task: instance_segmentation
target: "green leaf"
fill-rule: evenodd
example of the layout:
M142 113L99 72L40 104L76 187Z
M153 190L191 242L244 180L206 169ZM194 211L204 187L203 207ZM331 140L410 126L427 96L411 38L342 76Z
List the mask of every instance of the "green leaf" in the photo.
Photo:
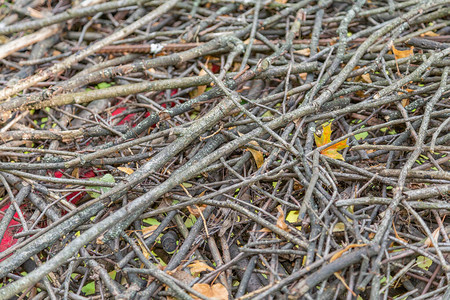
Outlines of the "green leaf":
M145 218L147 219L143 219L143 223L144 222L150 225L160 225L160 223L157 219L153 218Z
M363 140L364 139L369 135L368 132L364 132L354 135L355 139L359 140Z
M387 282L387 280L385 276L383 276L380 281L380 284L383 284ZM390 274L389 276L389 281L393 280L392 279L392 277Z
M93 198L97 198L102 194L107 192L112 188L108 187L106 187L94 186L90 188L96 190L100 193L98 193L90 191L88 191L88 194ZM115 181L114 177L110 174L105 174L103 177L99 178L91 178L88 180L93 181L104 182L111 183L115 183Z
M95 294L95 282L91 282L87 284L82 288L82 291L86 296L89 295Z
M272 112L268 110L269 111L267 111L261 116L264 117L273 117L273 116Z
M416 260L417 264L418 267L424 270L428 271L429 268L432 264L433 263L432 260L426 257L422 256L418 256Z
M114 280L115 280L116 276L116 271L114 270L108 273L110 277Z
M186 219L185 224L185 225L187 228L191 228L194 225L197 220L197 218L192 214Z
M109 87L113 85L110 83L104 82L99 83L96 87L96 88L100 89L104 89Z

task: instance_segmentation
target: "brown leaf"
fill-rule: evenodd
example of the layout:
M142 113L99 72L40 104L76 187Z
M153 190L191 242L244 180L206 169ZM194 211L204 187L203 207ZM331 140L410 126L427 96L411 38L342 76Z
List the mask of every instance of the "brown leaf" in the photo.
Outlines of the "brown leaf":
M335 254L334 254L330 260L331 263L343 255L344 253L353 248L363 247L367 245L368 244L351 244L349 245L343 249L339 251Z
M196 205L193 207L191 206L187 206L188 211L197 218L201 215L202 212L206 209L207 205L205 204L204 204L200 206L200 207Z
M439 228L437 228L432 234L433 238L437 241L439 237L440 233ZM428 247L432 247L433 245L432 241L429 237L425 240L424 244Z
M366 73L368 74L365 74L361 75L361 77L363 81L364 82L368 83L372 83L372 81L370 75L371 74Z
M142 230L142 231L144 238L146 238L150 236L159 226L160 225L150 225L152 226L144 227Z
M289 230L288 226L285 221L285 215L281 207L279 206L277 206L277 209L280 214L280 215L277 220L277 227L285 231L290 231L290 228Z
M392 46L392 50L394 54L395 58L395 59L399 59L408 57L413 55L413 51L414 47L412 45L409 50L397 50L393 44Z
M169 113L165 111L161 111L157 114L159 114L160 121L169 120L171 119L171 117Z
M209 284L201 283L196 283L192 288L198 292L211 299L224 300L228 300L228 292L226 288L221 284L220 283L210 286ZM200 298L193 296L194 299L200 299Z
M214 271L214 268L211 267L204 262L197 260L191 264L186 267L190 268L192 274L195 276L200 273L204 271Z

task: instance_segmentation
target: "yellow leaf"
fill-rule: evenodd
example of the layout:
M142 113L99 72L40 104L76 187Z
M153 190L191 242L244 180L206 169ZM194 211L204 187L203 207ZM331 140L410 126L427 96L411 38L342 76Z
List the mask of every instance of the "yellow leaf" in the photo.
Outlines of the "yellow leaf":
M392 46L392 50L394 54L395 58L395 59L399 59L408 57L413 55L413 51L414 47L412 45L409 50L397 50L393 44Z
M280 214L280 215L277 220L277 227L283 230L288 232L290 229L289 230L288 226L285 221L285 215L281 207L279 206L278 205L277 209Z
M249 151L250 151L256 163L258 169L263 165L264 161L264 157L262 152L249 147L245 149ZM259 144L255 141L250 141L249 143L255 146L259 147ZM243 134L239 132L238 133L239 136L243 136Z
M197 260L192 263L193 264L188 265L188 268L190 268L192 274L195 276L200 273L204 271L214 271L214 269L202 261Z
M129 175L130 175L135 172L134 171L134 170L128 167L118 167L117 169Z
M228 292L226 288L221 284L220 283L210 286L209 284L201 283L196 283L192 288L198 292L211 299L224 300L228 300ZM200 299L200 298L193 296L194 299Z
M291 223L295 223L298 222L299 213L298 209L297 211L290 211L285 219Z
M250 151L256 163L258 169L262 166L264 162L264 158L262 152L251 148L247 148L248 151Z
M347 143L348 139L341 141L330 146L320 152L321 154L331 158L336 159L344 160L343 156L339 153L336 151L349 147ZM317 147L319 147L327 144L331 142L331 123L327 124L329 125L323 126L323 132L321 136L320 137L315 134L314 133L315 140Z

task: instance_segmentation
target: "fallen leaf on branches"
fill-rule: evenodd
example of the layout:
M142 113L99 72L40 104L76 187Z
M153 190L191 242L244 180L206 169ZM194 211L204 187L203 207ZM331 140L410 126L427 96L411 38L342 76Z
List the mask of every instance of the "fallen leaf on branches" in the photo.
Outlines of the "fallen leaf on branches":
M397 60L399 59L408 57L413 55L413 51L414 47L412 46L407 50L397 50L393 44L392 46L392 50L394 54L395 59Z
M288 226L285 221L285 215L281 207L279 206L278 205L277 209L280 214L280 215L277 220L277 227L283 230L288 232L290 229L289 230Z
M339 153L337 151L344 149L348 147L349 147L347 143L348 139L341 141L330 146L319 152L321 153L321 154L331 158L336 159L344 160L343 156ZM315 134L314 135L317 148L327 144L331 142L331 132L332 134L331 125L331 121L328 125L324 126L323 127L323 131L321 136L320 137Z
M209 284L201 283L196 283L192 288L198 292L211 299L224 300L228 300L228 292L226 288L221 284L220 283L210 286ZM200 299L200 298L193 296L194 299Z
M197 260L192 263L193 264L188 265L188 268L190 268L191 273L195 276L200 273L204 271L213 271L215 270L204 262Z

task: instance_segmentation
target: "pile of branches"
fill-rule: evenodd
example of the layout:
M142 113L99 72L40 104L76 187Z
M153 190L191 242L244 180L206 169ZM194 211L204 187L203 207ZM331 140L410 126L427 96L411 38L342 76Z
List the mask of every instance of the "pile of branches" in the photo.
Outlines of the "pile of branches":
M449 95L450 7L447 1L264 1L175 1L120 0L101 3L87 0L81 2L20 0L1 6L0 123L0 209L0 299L394 299L450 299L450 224L448 219L450 115Z

